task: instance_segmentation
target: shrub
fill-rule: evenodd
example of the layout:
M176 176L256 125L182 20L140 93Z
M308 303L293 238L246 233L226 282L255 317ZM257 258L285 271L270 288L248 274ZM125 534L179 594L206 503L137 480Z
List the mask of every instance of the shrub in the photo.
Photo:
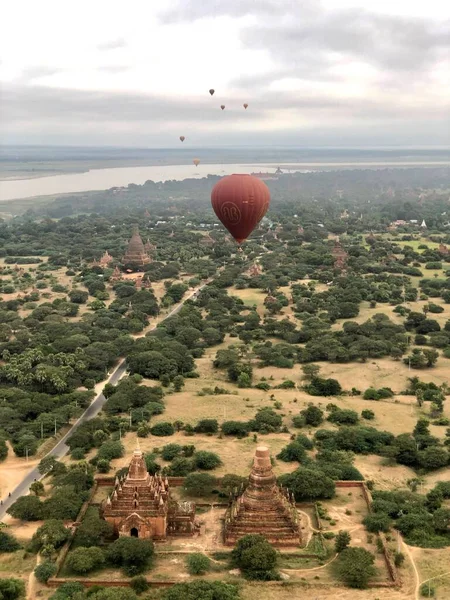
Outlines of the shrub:
M67 565L74 573L84 575L103 565L105 558L102 550L98 547L93 546L91 547L78 547L70 553L67 559Z
M224 435L233 435L239 438L244 437L248 435L248 427L249 429L248 423L239 421L227 421L222 423L221 430Z
M154 436L161 436L159 437L169 436L173 435L175 432L175 430L172 424L168 422L159 422L161 423L156 423L150 430L151 434Z
M149 589L149 585L145 577L143 576L137 576L133 578L132 578L130 582L130 586L136 594L140 595L141 594L145 592Z
M336 553L339 553L346 549L349 545L351 540L351 536L349 532L347 531L339 531L336 537L335 542L335 549Z
M291 462L296 461L301 462L305 459L306 455L305 449L302 445L295 441L289 444L281 450L281 451L277 456L277 458L285 462Z
M4 552L5 553L10 553L14 552L20 548L21 546L17 540L14 536L4 531L0 531L0 553Z
M319 426L323 422L324 414L322 410L318 406L311 405L305 409L300 412L300 414L306 425L309 425L315 427Z
M139 574L145 570L154 554L154 549L152 541L147 539L141 539L133 537L127 537L123 536L114 541L107 549L106 554L108 560L114 565L122 567L126 575L130 576L134 576Z
M362 418L363 418L367 420L373 420L375 417L375 413L371 410L367 409L363 409L361 413Z
M266 580L274 579L274 572L277 562L277 553L263 535L246 535L239 539L231 554L234 562L243 572L249 579Z
M54 576L57 570L56 564L52 562L47 560L38 565L34 570L34 573L37 580L42 583L47 583L48 579Z
M218 455L212 452L204 451L199 451L194 454L193 459L195 467L199 469L206 470L211 470L216 468L221 465L222 461Z
M198 433L214 434L218 432L219 427L217 419L204 419L199 421L194 430Z
M208 557L201 553L193 553L188 555L186 562L187 569L190 575L202 575L210 570L210 561Z
M190 473L186 478L184 482L183 488L189 495L198 496L202 496L211 493L211 492L216 484L216 479L211 475L207 473Z
M340 553L338 558L335 562L335 569L338 576L346 585L352 588L356 588L363 589L367 587L369 579L377 572L373 566L375 558L371 553L364 549L359 547L355 548L349 547L344 550Z
M318 377L313 377L310 384L305 386L305 391L311 395L316 396L334 396L342 394L342 389L338 381L332 378L326 379Z
M241 597L237 586L219 581L207 581L201 580L190 583L183 583L174 585L164 592L163 596L163 600L239 600Z
M22 580L14 578L0 578L0 598L7 600L16 600L25 596L25 584Z
M376 533L381 531L386 532L390 529L392 522L389 516L385 514L381 513L373 513L368 515L363 519L363 523L368 531L372 533Z
M161 450L161 456L164 460L169 461L173 460L174 458L182 453L182 446L174 443L173 443L163 446Z

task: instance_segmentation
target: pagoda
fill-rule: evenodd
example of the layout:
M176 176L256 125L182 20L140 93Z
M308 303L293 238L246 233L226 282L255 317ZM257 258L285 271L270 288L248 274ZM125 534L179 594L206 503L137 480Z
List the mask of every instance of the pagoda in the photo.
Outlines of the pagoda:
M113 260L113 257L107 252L109 251L105 251L105 252L102 256L99 262L99 266L103 267L107 267Z
M130 240L125 254L122 261L125 265L131 265L136 268L138 268L150 263L151 260L146 251L137 227L136 226L133 230L132 236Z
M249 275L252 277L255 277L261 275L261 271L262 273L260 266L256 263L255 263L250 267L249 271Z
M230 546L235 545L240 538L248 534L262 534L273 546L298 546L301 542L301 528L299 515L296 509L294 497L289 491L278 486L272 468L269 449L265 446L260 446L256 448L252 469L246 489L240 494L232 495L228 509L226 513L224 527L224 544Z
M155 251L156 249L156 245L152 244L148 238L147 241L144 246L145 251L149 254L151 252Z
M122 280L123 278L122 274L117 265L116 266L110 278L110 282L113 283Z
M163 479L160 475L151 476L148 472L143 454L139 447L134 451L130 464L127 475L122 477L116 477L114 490L101 505L102 517L113 526L114 532L120 536L127 536L144 538L156 540L163 540L170 534L192 535L195 530L195 504L191 502L178 503L170 499L170 490L167 478Z
M347 261L348 255L344 248L341 246L338 237L335 242L334 246L332 250L332 254L334 258L334 267L338 269L344 269Z

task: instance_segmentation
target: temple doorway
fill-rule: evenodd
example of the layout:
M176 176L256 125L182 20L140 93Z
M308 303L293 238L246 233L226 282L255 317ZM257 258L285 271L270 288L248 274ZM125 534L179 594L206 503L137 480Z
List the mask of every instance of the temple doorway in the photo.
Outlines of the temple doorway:
M139 537L139 533L137 528L136 527L132 527L130 531L130 536L138 538Z

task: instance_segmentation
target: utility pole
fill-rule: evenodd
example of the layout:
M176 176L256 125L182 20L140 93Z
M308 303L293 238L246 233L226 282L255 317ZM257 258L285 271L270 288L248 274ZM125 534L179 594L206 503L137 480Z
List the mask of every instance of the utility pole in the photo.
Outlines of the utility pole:
M44 436L43 427L43 422L41 422L41 438L42 440Z
M132 409L130 409L130 430L132 427Z
M29 451L28 447L26 447L26 462L28 462L28 455Z
M55 417L54 424L54 434L56 438L57 432L57 422Z

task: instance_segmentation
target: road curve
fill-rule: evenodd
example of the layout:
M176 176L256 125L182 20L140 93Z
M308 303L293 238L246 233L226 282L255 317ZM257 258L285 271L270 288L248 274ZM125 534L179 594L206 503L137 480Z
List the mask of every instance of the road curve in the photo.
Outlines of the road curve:
M106 401L106 399L101 391L93 400L86 410L72 426L69 430L45 456L53 456L59 460L66 455L69 450L66 441L80 425L98 415ZM36 480L40 480L44 477L36 467L28 472L16 488L11 492L10 496L2 499L3 503L0 507L0 520L5 516L8 509L18 498L28 493L30 485ZM196 289L188 296L184 299L163 318L156 323L147 328L135 337L139 338L156 329L157 325L172 316L178 313L187 300L194 299L197 295L211 280L208 280ZM116 384L126 372L126 362L124 358L123 358L104 382L105 386L107 383Z

